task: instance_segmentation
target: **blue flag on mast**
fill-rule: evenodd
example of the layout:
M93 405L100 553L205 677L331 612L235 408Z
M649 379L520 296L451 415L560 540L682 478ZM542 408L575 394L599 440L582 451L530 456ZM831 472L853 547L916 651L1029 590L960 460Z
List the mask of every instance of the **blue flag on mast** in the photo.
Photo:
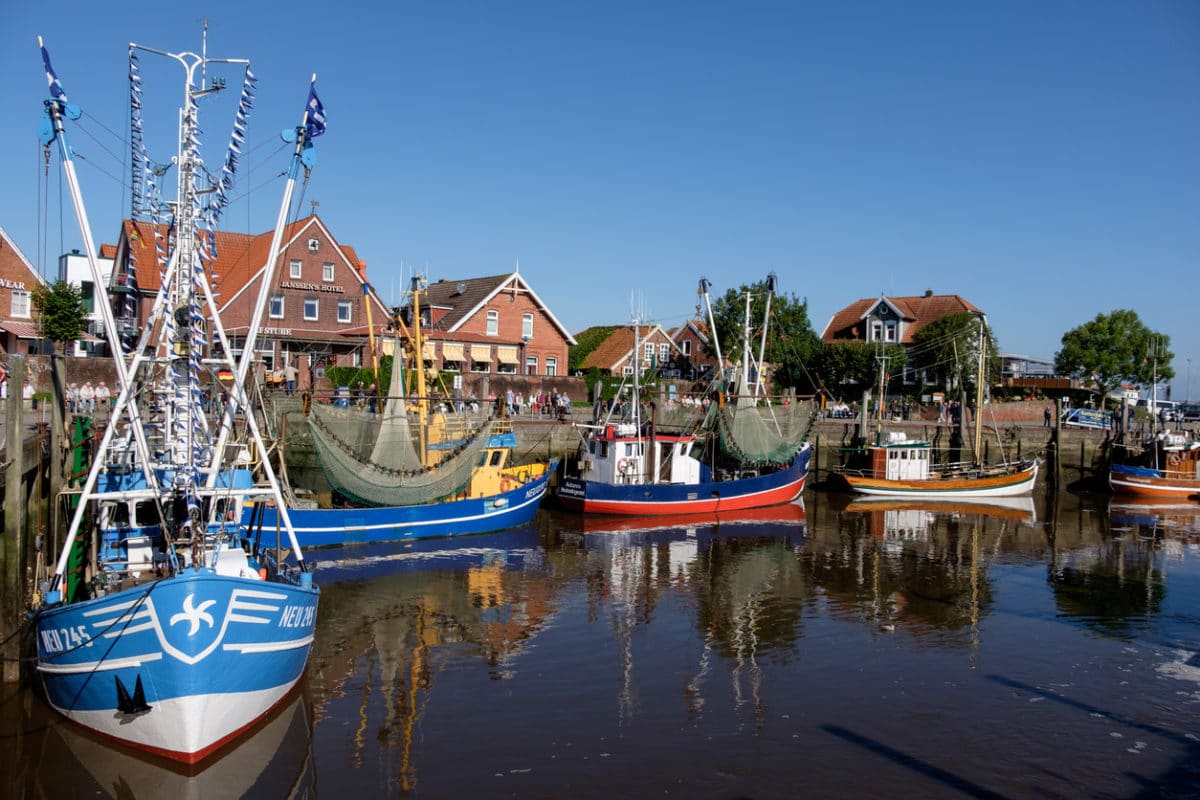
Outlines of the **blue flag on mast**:
M51 64L49 55L42 41L41 37L39 37L39 44L44 64L50 92L55 99L60 99L64 102L67 102L67 98L60 82Z
M315 88L315 74L310 85L310 91L306 107L306 130L307 138L311 139L324 133L326 129L325 114L323 105L317 95Z

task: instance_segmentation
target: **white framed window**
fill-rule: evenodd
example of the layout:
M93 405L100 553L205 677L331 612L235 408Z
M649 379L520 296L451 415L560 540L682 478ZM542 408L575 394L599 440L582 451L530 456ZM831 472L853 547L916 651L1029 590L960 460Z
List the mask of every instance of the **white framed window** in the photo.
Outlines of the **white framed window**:
M340 323L350 323L352 320L352 302L348 300L343 300L338 302L337 309L337 321Z
M526 356L526 375L536 375L538 368L538 357L534 356Z
M557 357L546 357L546 376L557 376Z
M670 345L667 343L663 343L659 345L659 362L663 363L668 361L670 356Z
M311 252L316 252L319 250L320 244L319 240L315 238L310 238L307 243L308 249Z
M885 341L890 342L895 342L896 340L897 327L895 322L887 322L885 325Z
M322 280L325 282L334 282L334 263L324 263L322 267Z
M632 376L634 372L632 365L627 365L623 367L622 372L624 376Z
M319 319L319 303L318 298L309 297L304 299L304 320L309 321L315 321Z
M882 324L879 322L873 322L871 328L871 336L870 341L880 341L882 338Z
M291 279L302 279L302 261L298 259L294 259L290 261L289 270L289 275Z
M498 336L499 318L499 312L496 310L488 310L486 313L486 335L491 336Z
M269 317L277 319L284 317L284 296L281 294L277 294L270 297L269 306Z
M11 294L11 317L31 318L31 292L23 290L13 290Z
M691 340L685 339L680 342L681 351L684 356L691 356Z
M531 313L524 313L522 319L522 337L525 339L530 339L533 337L534 315Z
M654 354L654 344L650 342L645 342L643 345L643 362L649 363Z

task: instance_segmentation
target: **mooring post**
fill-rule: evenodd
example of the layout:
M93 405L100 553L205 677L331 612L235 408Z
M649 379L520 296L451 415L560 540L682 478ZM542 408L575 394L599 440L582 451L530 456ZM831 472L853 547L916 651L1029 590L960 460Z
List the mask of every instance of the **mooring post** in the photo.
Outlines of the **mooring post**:
M8 640L0 653L4 657L2 681L8 682L19 680L20 637L8 638L18 629L23 613L23 588L25 584L23 572L24 554L22 550L24 514L23 491L23 452L24 442L23 419L23 389L26 373L25 359L16 354L9 356L8 371L8 392L6 414L6 453L3 536L0 540L0 578L3 582L0 592L0 641Z
M1055 398L1055 416L1053 432L1049 450L1052 461L1050 476L1056 489L1061 485L1061 442L1062 420L1062 398Z

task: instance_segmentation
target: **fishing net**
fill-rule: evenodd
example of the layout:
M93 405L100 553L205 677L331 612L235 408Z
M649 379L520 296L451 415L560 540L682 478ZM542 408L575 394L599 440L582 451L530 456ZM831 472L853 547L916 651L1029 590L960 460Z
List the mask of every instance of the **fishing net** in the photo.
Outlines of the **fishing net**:
M815 405L810 401L767 404L766 400L743 398L736 402L712 407L722 449L742 463L786 463L803 447L814 418Z
M466 487L489 442L494 420L480 415L448 415L440 412L429 416L422 430L403 396L403 380L398 369L393 371L389 397L381 415L363 409L313 405L309 426L322 469L330 483L338 492L356 501L373 506L398 506L433 502L460 492Z
M398 414L387 421L363 411L314 406L310 419L310 429L322 469L330 483L339 493L364 504L375 506L395 506L428 503L456 494L464 489L489 442L493 421L487 420L473 430L468 426L444 426L431 449L433 462L430 466L422 465L406 414Z

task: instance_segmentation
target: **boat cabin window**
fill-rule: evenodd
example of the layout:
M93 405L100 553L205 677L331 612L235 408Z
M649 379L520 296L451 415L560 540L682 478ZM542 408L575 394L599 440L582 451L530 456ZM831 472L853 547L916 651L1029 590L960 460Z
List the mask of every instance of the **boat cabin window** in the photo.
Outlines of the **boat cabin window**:
M129 510L127 504L123 503L117 503L110 506L109 519L109 524L116 526L127 526L129 523Z
M143 501L136 504L135 513L135 518L137 526L145 526L158 525L160 522L155 505L154 501Z
M490 466L496 467L501 465L503 460L504 452L503 450L495 450L491 452L490 462Z

